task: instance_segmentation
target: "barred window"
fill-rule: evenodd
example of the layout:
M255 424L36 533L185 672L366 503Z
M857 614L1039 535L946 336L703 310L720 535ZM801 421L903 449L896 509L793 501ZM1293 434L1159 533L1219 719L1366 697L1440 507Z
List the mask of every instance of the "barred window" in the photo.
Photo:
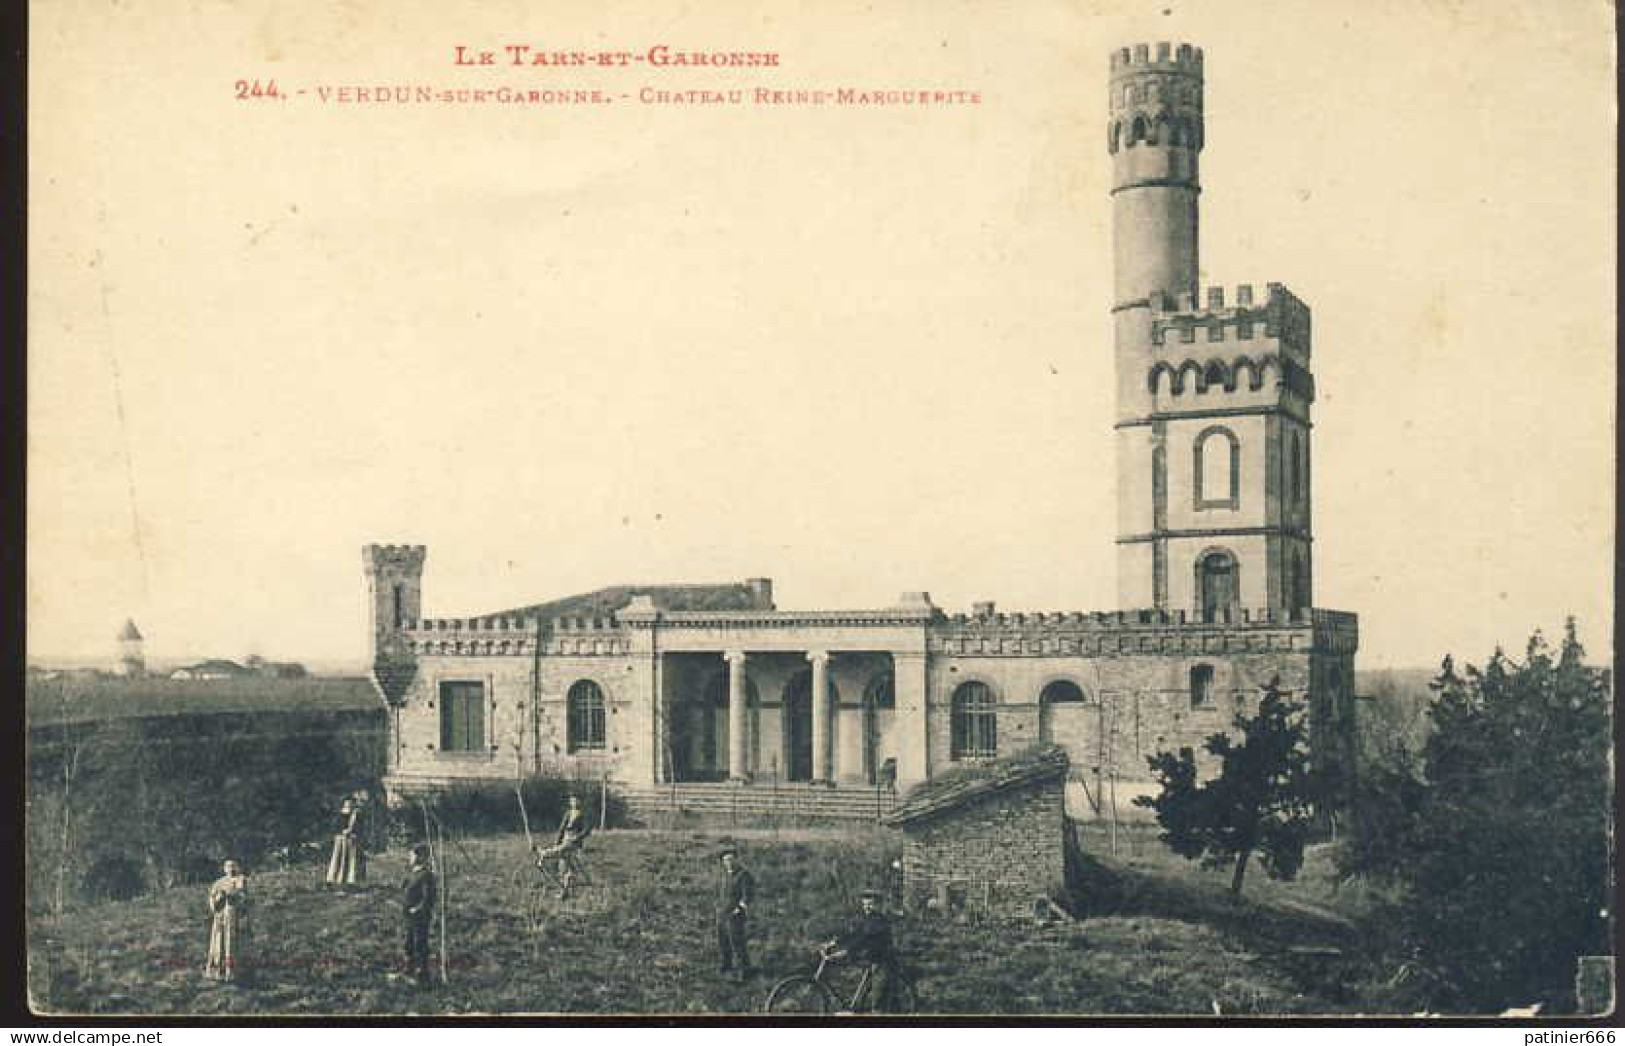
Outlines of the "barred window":
M602 750L606 745L605 699L601 688L592 680L581 680L572 685L567 695L568 713L568 747L570 751L591 750Z
M955 760L996 756L997 752L997 719L994 695L986 684L978 682L967 682L956 690L952 699L951 722L952 739L951 758Z
M449 681L440 683L441 747L443 751L465 752L484 751L486 747L485 720L485 686L483 682L463 681Z

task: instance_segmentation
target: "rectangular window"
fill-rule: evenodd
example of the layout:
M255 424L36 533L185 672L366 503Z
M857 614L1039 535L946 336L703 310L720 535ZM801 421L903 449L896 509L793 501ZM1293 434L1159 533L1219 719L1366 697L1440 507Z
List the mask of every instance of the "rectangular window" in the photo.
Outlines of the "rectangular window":
M440 683L441 721L441 750L453 752L483 752L487 750L485 728L485 685L481 682L456 681Z
M1190 703L1192 709L1212 708L1214 703L1213 688L1214 668L1210 665L1196 665L1190 671Z

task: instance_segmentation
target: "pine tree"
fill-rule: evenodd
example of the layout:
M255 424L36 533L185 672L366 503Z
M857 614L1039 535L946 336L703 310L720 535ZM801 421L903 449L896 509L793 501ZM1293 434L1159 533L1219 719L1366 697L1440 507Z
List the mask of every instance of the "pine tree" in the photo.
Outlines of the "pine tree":
M1572 981L1577 955L1608 952L1610 695L1608 672L1584 665L1584 654L1571 619L1556 658L1538 632L1530 641L1522 665L1497 650L1481 671L1469 667L1462 678L1448 659L1434 685L1433 730L1424 752L1425 792L1401 844L1405 857L1394 868L1404 892L1396 917L1410 948L1439 985L1433 1004L1491 1011L1558 994Z
M1311 825L1314 788L1309 761L1304 706L1288 699L1276 678L1263 688L1257 712L1250 717L1239 713L1232 723L1240 742L1223 733L1211 735L1202 746L1220 762L1220 774L1199 784L1196 758L1190 748L1150 756L1147 763L1162 787L1159 795L1135 799L1136 804L1154 809L1162 830L1160 838L1176 853L1210 868L1232 867L1231 892L1240 895L1250 858L1257 852L1270 878L1291 879L1299 870Z

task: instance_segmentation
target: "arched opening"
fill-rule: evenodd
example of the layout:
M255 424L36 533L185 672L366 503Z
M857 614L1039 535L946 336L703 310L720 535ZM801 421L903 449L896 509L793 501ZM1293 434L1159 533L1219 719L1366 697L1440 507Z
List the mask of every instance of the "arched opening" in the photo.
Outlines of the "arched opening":
M1234 555L1228 550L1219 549L1206 552L1199 557L1196 564L1196 580L1198 609L1205 620L1214 620L1223 612L1231 611L1239 606L1239 566Z
M985 683L972 681L963 684L954 692L951 704L951 759L956 760L987 758L997 756L997 724L996 701L991 688Z
M1211 426L1200 433L1194 443L1193 456L1194 501L1196 509L1227 508L1239 508L1239 441L1232 431L1222 426Z
M1143 116L1136 116L1132 122L1128 143L1131 147L1147 139L1147 122Z
M1067 749L1076 762L1085 750L1086 698L1082 688L1075 682L1063 679L1053 681L1044 686L1039 695L1040 712L1039 737L1041 742L1058 744Z
M812 672L810 668L804 668L794 674L784 687L781 721L781 736L785 777L788 781L810 781L813 776L813 729ZM829 699L838 708L839 700L835 684L831 679L828 683Z
M573 752L605 749L607 741L607 726L604 694L598 684L592 680L582 679L573 684L567 694L567 750Z
M1298 501L1302 488L1302 453L1299 435L1295 430L1289 433L1289 459L1286 484L1288 501L1294 504Z
M1108 137L1109 153L1115 153L1119 150L1121 133L1121 125L1120 121L1114 121L1109 125Z
M720 781L728 779L730 746L729 723L729 673L724 669L711 672L694 696L684 698L673 705L672 758L675 779L679 781ZM754 683L747 675L745 683L747 714L746 771L754 770L757 765L759 705L758 693Z
M893 673L888 671L876 675L866 687L863 699L863 778L870 784L876 784L885 759L892 757L889 745L891 727L895 712L895 683Z

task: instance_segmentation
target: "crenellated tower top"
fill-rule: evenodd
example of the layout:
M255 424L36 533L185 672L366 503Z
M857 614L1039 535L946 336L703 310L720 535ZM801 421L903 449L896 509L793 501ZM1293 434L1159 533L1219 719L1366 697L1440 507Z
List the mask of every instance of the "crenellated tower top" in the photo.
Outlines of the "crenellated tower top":
M1113 167L1115 307L1131 307L1157 291L1178 296L1196 291L1198 268L1198 197L1200 193L1199 156L1204 144L1202 51L1185 44L1160 43L1117 49L1112 56L1108 98L1107 144Z
M1153 53L1152 45L1143 43L1114 49L1111 58L1111 70L1114 77L1121 74L1137 72L1180 72L1201 76L1203 64L1203 51L1186 43L1176 45L1166 42L1158 42Z

